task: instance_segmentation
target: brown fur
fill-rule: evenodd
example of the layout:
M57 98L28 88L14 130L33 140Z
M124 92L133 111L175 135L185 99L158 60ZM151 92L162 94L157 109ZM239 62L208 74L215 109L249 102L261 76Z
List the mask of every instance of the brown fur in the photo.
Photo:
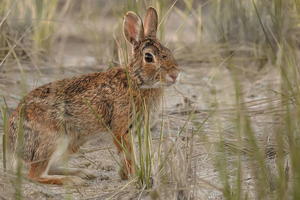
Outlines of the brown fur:
M61 185L69 183L76 184L81 183L78 177L79 170L71 170L70 176L49 175L50 171L59 175L58 165L61 163L62 155L76 153L82 144L100 133L110 134L106 127L95 115L82 98L85 98L113 133L115 137L114 142L119 152L124 158L123 163L126 173L120 172L121 177L125 179L133 172L132 162L124 153L117 140L132 154L127 127L134 131L134 116L140 116L145 117L145 112L142 108L146 107L150 113L150 120L152 124L156 120L160 105L162 92L161 86L168 86L178 83L179 75L178 66L170 51L160 43L155 36L157 28L157 14L155 8L149 7L145 21L145 35L142 21L134 12L128 12L124 19L124 35L127 41L133 45L133 52L128 67L128 71L135 107L132 109L132 102L126 70L122 68L117 68L104 72L94 73L49 83L39 87L29 93L20 103L9 122L9 137L15 156L21 156L17 153L18 123L22 120L22 131L24 138L22 149L23 153L22 158L24 162L31 163L30 178L42 183L55 184ZM147 63L144 58L146 52L153 55L153 62ZM84 170L84 177L90 178L93 176Z

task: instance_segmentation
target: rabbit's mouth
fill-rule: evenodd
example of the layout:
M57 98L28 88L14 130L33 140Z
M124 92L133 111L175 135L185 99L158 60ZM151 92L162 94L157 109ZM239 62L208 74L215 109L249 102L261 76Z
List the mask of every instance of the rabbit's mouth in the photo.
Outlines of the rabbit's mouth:
M173 86L178 84L179 82L179 78L177 78L177 79L171 82L168 82L162 83L162 86L167 87Z

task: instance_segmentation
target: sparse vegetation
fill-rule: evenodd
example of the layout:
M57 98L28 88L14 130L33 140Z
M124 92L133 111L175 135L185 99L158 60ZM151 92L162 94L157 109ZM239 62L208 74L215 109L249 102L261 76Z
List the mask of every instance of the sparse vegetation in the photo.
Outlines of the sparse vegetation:
M131 49L125 42L122 32L122 23L125 12L132 10L144 17L148 6L156 6L159 16L159 31L157 35L164 45L170 48L181 67L181 84L173 88L166 89L162 99L162 111L157 124L152 128L149 116L144 119L136 118L137 128L145 120L145 131L139 127L137 140L131 139L134 151L133 158L135 172L129 181L120 181L117 171L119 167L115 148L110 145L109 140L99 139L85 146L69 165L79 167L85 167L96 170L99 178L90 181L86 187L58 187L38 184L27 179L28 169L19 162L17 173L11 171L11 157L5 149L8 145L4 134L0 151L0 197L4 199L30 199L36 198L59 199L131 199L213 199L217 198L234 199L300 199L300 160L299 126L300 120L300 69L300 0L263 0L259 1L223 0L137 1L127 0L121 3L114 0L57 1L1 0L0 5L0 99L1 120L0 133L7 132L7 121L23 96L29 91L50 81L108 69L117 66L126 66Z

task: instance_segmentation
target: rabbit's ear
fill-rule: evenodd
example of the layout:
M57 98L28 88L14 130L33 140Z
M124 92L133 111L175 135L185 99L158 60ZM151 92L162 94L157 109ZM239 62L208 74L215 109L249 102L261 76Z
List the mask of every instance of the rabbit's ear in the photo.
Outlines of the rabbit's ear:
M126 40L134 46L139 46L140 42L144 37L144 30L142 21L140 17L133 12L129 11L124 18L123 27L123 32L126 39Z
M148 37L156 37L157 28L158 24L158 17L157 12L155 8L150 6L147 10L147 14L144 22L145 28L145 36Z

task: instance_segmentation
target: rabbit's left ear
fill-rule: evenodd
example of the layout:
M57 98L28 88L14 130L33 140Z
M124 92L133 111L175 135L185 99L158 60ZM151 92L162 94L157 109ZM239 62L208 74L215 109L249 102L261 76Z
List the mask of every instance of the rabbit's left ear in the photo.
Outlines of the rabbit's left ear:
M148 37L156 37L157 28L158 24L158 17L157 12L155 8L150 6L147 10L147 12L146 17L144 22L145 30L145 36Z
M137 15L133 12L129 11L124 18L123 27L123 32L125 37L127 41L133 45L134 47L139 46L141 41L144 37L144 30L142 21L138 15Z

